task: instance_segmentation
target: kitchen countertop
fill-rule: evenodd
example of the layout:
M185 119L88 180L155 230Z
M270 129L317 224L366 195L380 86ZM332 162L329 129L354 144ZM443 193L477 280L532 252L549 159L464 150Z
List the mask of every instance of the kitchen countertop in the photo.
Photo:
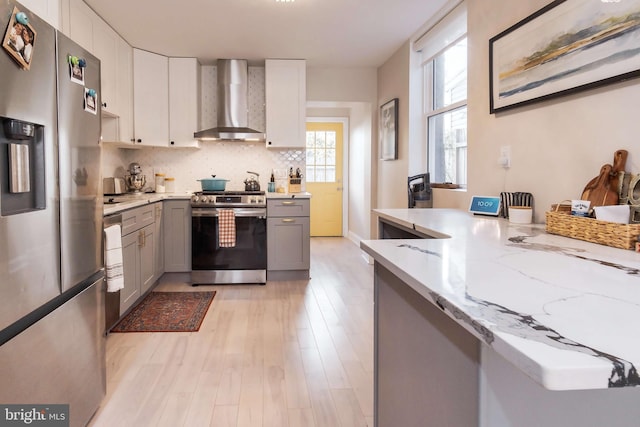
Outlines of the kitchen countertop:
M177 199L190 200L191 196L194 192L186 192L184 193L153 193L127 194L111 196L104 196L105 201L111 198L119 202L114 204L104 204L103 209L103 215L105 216L117 213L129 209L163 200L172 199ZM285 193L265 192L267 199L291 199L295 198L302 199L309 199L313 196L309 192L294 193Z
M112 198L119 203L111 204L103 204L103 215L105 216L113 214L147 204L169 199L174 200L190 200L192 193L152 193L128 194L109 196L104 196L105 201Z
M374 209L374 214L389 221L437 238L433 239L371 240L360 242L363 250L480 340L544 387L551 390L599 389L640 385L640 377L636 369L640 364L640 348L638 326L640 315L640 254L633 251L613 248L549 234L544 231L544 225L514 225L504 219L474 216L466 212L449 209Z
M311 193L306 192L294 193L282 193L273 192L269 192L265 193L268 199L287 199L294 198L305 199L309 199L312 197Z

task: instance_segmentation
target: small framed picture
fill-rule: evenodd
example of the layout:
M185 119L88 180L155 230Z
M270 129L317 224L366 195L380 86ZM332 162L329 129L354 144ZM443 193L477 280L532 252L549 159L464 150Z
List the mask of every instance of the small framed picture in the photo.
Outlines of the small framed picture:
M398 113L398 98L395 98L383 104L380 108L380 115L379 119L380 123L380 160L394 160L398 159L398 135L397 131Z
M93 114L97 114L97 94L95 90L91 89L85 87L84 92L84 110Z
M85 82L84 73L84 68L77 64L78 63L74 64L71 62L69 62L70 76L71 81L84 86Z
M5 50L24 70L29 70L33 56L33 51L35 46L37 34L33 27L29 24L27 15L16 7L14 7L3 41L2 45Z

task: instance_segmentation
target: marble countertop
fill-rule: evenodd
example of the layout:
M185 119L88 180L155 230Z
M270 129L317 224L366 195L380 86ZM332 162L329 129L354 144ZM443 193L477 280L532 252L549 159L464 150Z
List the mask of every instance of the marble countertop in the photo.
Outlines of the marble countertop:
M373 211L376 216L438 238L431 239L385 240L361 241L361 248L475 336L544 387L551 390L573 390L636 386L640 385L640 377L636 369L640 364L640 253L585 242L545 233L544 225L514 225L504 219L474 216L466 212L448 209L385 209Z
M187 193L150 193L130 194L111 196L104 196L105 201L112 198L119 203L111 204L103 204L103 215L106 216L147 204L169 199L184 200L190 200L192 192Z

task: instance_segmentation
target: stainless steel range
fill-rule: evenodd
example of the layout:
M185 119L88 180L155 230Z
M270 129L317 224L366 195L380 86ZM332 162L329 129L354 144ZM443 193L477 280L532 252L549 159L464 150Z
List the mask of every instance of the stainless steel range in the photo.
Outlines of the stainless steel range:
M267 253L266 214L266 199L264 191L204 191L194 193L191 199L192 215L192 270L191 277L193 285L208 284L217 284L266 283Z

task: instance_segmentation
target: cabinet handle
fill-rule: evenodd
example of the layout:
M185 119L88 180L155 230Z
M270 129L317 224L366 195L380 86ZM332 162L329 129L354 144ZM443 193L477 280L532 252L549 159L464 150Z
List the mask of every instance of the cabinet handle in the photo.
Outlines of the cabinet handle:
M292 205L296 203L293 201L284 201L283 200L282 205Z
M284 223L291 223L295 222L295 219L289 218L283 218L282 221Z
M107 104L105 101L103 104L102 102L102 107L105 108L107 108Z
M140 143L142 142L142 139L137 139L137 142Z
M135 138L131 138L130 141L130 142L135 143L136 142Z

